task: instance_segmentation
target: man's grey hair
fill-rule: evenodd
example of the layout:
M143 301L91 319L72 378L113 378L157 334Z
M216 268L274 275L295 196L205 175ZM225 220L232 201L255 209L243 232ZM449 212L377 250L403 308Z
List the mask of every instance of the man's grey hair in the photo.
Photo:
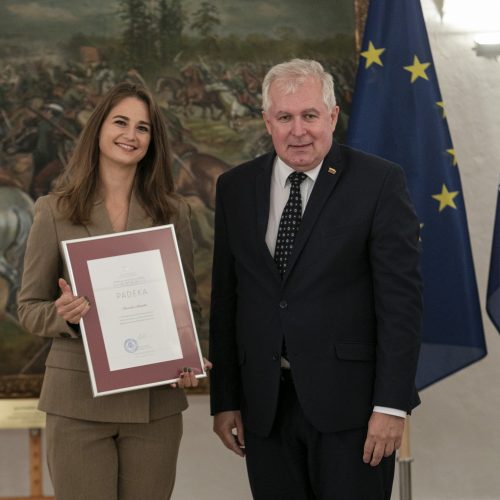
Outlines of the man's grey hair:
M322 65L318 62L313 60L299 59L294 59L289 61L275 65L268 71L263 81L262 88L263 110L267 111L271 105L271 100L269 94L269 90L272 83L277 82L286 95L296 92L299 86L303 84L307 78L315 78L322 84L323 100L328 110L332 111L336 104L334 89L334 84L332 75L325 71Z

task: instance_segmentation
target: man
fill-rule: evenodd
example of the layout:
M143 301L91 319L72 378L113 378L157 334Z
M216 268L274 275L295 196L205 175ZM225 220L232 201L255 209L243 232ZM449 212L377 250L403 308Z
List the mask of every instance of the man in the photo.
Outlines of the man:
M338 144L331 140L340 111L335 102L333 80L318 62L298 59L272 67L263 81L263 118L276 150L221 175L217 190L210 340L210 356L215 365L211 375L211 399L215 431L229 449L246 458L252 493L257 500L331 499L340 500L389 500L394 470L394 452L400 445L406 414L419 403L414 383L418 355L421 318L421 288L419 270L419 225L408 196L401 167L387 161Z

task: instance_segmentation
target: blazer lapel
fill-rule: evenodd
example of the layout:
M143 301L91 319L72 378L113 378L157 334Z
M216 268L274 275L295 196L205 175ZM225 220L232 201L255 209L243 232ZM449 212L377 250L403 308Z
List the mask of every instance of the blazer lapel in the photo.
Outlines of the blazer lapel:
M342 173L344 165L341 160L340 148L335 142L324 161L315 183L307 204L294 244L291 256L287 266L287 270L283 278L283 282L285 282L296 262L303 248L307 241L324 205L334 189Z
M95 202L91 211L90 222L85 226L90 236L97 236L107 234L111 234L115 232L113 229L110 219L103 200L99 200ZM127 222L126 231L140 229L152 226L152 221L139 202L134 190L131 195Z
M103 200L99 198L94 204L91 211L90 218L90 222L86 224L86 228L90 236L97 236L105 234L113 233L113 230L110 219Z
M275 155L271 154L265 159L260 171L257 175L256 180L256 198L257 220L257 236L256 240L260 251L266 263L277 280L281 281L278 269L270 252L265 241L270 209L270 191L272 171Z
M135 230L150 227L154 224L152 220L148 215L140 203L138 198L136 194L134 189L131 196L126 231Z

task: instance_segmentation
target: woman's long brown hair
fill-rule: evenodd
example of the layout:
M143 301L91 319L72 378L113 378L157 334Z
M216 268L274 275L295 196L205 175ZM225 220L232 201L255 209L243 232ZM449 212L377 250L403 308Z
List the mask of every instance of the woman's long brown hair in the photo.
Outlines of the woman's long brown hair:
M138 164L135 183L136 193L143 208L156 225L170 222L176 211L172 202L174 186L167 129L161 110L150 92L142 85L125 82L116 85L101 98L81 133L73 153L63 174L56 185L53 193L59 197L60 210L74 224L89 223L91 209L98 191L99 135L103 122L114 107L125 98L134 97L144 102L148 108L151 124L151 140L146 155Z

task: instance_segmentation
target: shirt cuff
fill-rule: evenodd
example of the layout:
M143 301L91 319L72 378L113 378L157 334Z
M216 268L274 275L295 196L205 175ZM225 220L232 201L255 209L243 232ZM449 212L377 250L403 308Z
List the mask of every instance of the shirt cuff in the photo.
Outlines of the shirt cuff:
M375 412L387 414L403 418L406 418L406 412L402 410L386 407L379 406L375 406L373 410Z

